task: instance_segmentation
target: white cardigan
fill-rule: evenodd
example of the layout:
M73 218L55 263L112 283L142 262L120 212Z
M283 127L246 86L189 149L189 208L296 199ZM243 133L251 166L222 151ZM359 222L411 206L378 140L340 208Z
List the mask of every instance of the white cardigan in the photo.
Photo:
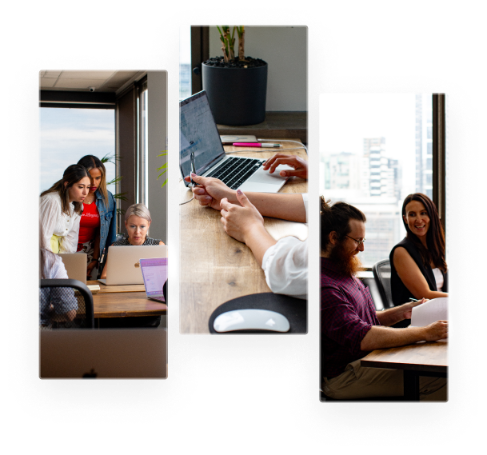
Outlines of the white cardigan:
M290 295L302 299L307 299L308 269L308 248L307 241L301 241L295 237L289 236L281 239L274 245L267 250L264 255L262 265L265 275L267 284L274 293ZM303 200L307 216L308 204L308 194L303 194Z
M39 218L40 224L40 248L44 248L51 251L51 238L53 234L60 237L60 246L59 253L75 253L77 249L78 238L81 214L75 213L73 204L69 204L70 210L70 215L63 214L60 196L56 191L45 195L40 198L40 214Z

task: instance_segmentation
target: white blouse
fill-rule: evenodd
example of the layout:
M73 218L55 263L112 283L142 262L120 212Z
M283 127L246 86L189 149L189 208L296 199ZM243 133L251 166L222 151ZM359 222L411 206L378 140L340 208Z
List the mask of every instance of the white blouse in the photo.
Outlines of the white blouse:
M432 269L435 278L437 289L438 291L442 291L442 289L444 282L443 274L439 268L436 268Z
M308 248L307 241L301 241L295 237L289 236L281 239L267 250L264 255L262 265L265 275L267 284L274 293L290 295L302 299L307 299L308 267ZM303 200L307 216L308 202L308 194L303 194Z
M52 251L51 246L51 238L53 234L61 238L59 240L60 246L59 253L75 253L77 249L78 237L81 215L75 213L73 204L69 204L70 210L70 215L63 214L60 196L56 191L45 195L40 198L40 212L39 216L40 226L40 247Z

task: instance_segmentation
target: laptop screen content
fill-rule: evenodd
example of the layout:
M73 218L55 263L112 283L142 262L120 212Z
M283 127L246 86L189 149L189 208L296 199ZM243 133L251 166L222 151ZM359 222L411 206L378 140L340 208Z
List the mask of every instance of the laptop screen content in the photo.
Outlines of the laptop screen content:
M168 277L168 267L167 258L154 258L150 259L140 259L140 264L144 281L147 297L159 297L163 295L163 287Z
M218 131L211 112L207 97L206 92L202 91L180 102L180 166L183 178L191 173L191 165L190 154L194 151L195 166L197 175L201 175L225 156L225 154ZM185 181L186 186L190 185Z

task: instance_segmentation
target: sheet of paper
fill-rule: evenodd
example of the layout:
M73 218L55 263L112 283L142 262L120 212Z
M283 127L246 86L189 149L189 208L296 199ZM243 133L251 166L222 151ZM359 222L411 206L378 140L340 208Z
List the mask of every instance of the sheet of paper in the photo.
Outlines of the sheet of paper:
M420 327L428 325L439 320L448 320L448 297L438 298L430 300L416 307L414 307L412 311L411 326L415 326Z

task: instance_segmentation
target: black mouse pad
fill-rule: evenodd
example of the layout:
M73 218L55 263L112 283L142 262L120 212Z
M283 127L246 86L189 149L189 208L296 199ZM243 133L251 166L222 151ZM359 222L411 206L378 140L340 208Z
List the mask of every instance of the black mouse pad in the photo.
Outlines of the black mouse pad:
M233 331L221 333L215 331L213 324L216 317L223 313L233 310L254 309L258 309L274 311L283 315L289 320L290 326L290 330L284 334L293 333L302 334L307 334L307 301L284 295L269 293L261 293L257 294L253 294L241 297L228 301L216 308L209 318L209 333L222 335L231 334L256 333L261 334L283 334L279 332L260 330L247 330Z

